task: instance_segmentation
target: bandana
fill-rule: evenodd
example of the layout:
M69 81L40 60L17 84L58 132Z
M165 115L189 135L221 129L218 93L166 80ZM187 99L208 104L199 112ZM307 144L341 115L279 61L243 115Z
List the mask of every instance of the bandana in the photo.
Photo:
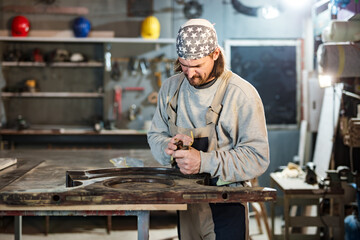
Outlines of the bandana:
M208 21L204 19L191 19L179 28L176 44L177 53L179 57L188 60L199 59L204 57L208 55L214 51L218 46L217 39L217 35L215 29L212 24Z

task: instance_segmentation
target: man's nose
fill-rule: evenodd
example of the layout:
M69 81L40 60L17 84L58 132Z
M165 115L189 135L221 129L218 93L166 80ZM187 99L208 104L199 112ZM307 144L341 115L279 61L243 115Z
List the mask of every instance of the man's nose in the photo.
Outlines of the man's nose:
M187 68L187 74L189 78L192 78L193 77L195 73L194 69L190 68Z

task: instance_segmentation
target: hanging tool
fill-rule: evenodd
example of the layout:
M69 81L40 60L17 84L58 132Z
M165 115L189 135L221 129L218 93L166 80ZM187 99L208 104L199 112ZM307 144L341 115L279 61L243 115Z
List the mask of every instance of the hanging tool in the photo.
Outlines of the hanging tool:
M122 88L120 87L116 87L114 90L114 102L113 115L116 116L115 119L120 120L121 118L122 109L122 105L121 101L122 99Z
M160 72L155 72L154 74L156 79L157 85L159 88L161 87L162 83L162 73Z
M114 61L113 66L112 64L111 78L116 81L118 81L119 80L121 76L121 72L120 67L118 61Z
M151 92L148 96L147 99L150 104L156 104L157 102L158 96L158 92L156 91ZM162 84L162 73L159 71L158 71L154 73L154 75L156 79L157 86L160 88Z
M132 104L129 109L129 120L131 121L135 120L137 113L138 115L139 110L136 104Z
M149 66L149 62L144 58L143 58L139 60L139 66L143 75L147 75L148 73Z
M131 74L132 75L136 75L139 65L139 60L137 58L131 57L129 60L128 65L128 69Z
M149 94L147 99L150 104L156 104L157 102L158 96L158 92L154 91Z
M115 119L119 120L121 119L122 111L122 99L123 91L144 91L144 87L129 87L121 88L121 86L116 86L114 90L114 94L113 113L115 117L116 115Z

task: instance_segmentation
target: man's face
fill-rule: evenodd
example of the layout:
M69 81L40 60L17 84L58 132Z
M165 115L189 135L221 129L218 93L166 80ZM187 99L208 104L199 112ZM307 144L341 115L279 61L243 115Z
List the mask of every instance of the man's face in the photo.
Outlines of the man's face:
M213 55L204 57L204 58L192 60L186 60L182 58L178 58L181 65L182 70L189 82L192 86L199 86L204 84L214 79L212 78L214 77L210 77L210 73L211 73L214 66L214 62L218 57L219 54L215 51Z

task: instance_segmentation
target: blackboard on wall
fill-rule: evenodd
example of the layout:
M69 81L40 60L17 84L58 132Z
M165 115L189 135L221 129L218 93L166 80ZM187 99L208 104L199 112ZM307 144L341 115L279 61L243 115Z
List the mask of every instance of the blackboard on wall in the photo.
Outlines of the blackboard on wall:
M252 84L257 90L263 102L264 106L267 124L269 127L294 126L298 125L300 118L300 91L299 82L301 71L300 57L301 55L301 42L298 40L227 40L225 43L225 50L227 58L227 63L230 67L232 71Z

